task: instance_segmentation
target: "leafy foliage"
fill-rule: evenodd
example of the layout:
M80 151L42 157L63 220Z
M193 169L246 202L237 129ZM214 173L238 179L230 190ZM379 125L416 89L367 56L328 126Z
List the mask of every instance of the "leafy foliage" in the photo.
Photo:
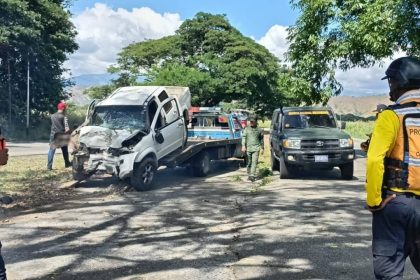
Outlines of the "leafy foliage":
M326 102L330 96L339 94L343 88L334 78L335 69L347 70L355 66L368 67L373 65L383 58L391 56L400 49L412 55L420 55L420 2L416 0L353 0L349 1L335 0L291 0L292 5L302 12L294 26L289 28L289 39L291 43L287 58L292 62L295 78L299 80L299 86L290 88L298 95L303 88L306 92L303 97L304 101Z
M0 80L4 81L0 85L0 117L7 118L12 117L17 123L26 112L26 94L28 61L30 66L30 89L31 95L30 106L32 114L39 115L54 108L56 103L65 97L64 87L67 83L62 79L63 69L62 64L67 58L68 54L74 52L77 48L75 41L76 30L70 20L70 13L65 9L68 5L68 1L62 0L47 1L43 0L0 0ZM9 117L9 91L11 95L11 114Z
M206 13L199 13L192 19L186 20L177 31L175 35L166 37L156 40L151 40L133 44L123 49L119 56L118 64L108 69L114 73L119 73L120 77L113 84L126 85L137 85L138 76L146 75L145 85L177 85L190 87L193 97L193 105L216 106L220 101L230 102L234 100L241 100L260 114L267 114L275 107L279 106L283 97L278 90L278 76L280 68L277 60L268 50L251 39L244 36L236 29L232 27L224 15L214 15Z

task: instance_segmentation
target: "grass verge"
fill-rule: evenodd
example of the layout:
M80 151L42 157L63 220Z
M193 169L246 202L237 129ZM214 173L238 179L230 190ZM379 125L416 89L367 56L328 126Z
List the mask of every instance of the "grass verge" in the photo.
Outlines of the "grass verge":
M363 139L367 138L367 134L368 134L372 133L373 129L374 123L373 121L356 121L354 122L346 122L346 128L345 130L352 138Z
M25 207L37 205L42 205L50 202L54 202L70 195L73 190L65 190L57 188L62 183L72 180L71 175L71 169L64 169L64 164L60 154L55 156L54 170L48 171L46 167L47 161L47 155L41 155L14 157L10 157L7 165L0 167L0 193L4 195L10 195L15 201L11 207L18 205Z

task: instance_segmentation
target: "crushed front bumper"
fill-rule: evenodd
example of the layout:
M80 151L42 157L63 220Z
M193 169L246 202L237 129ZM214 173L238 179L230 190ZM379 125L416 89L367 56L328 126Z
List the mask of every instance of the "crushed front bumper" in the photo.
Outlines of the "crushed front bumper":
M83 172L87 174L91 174L97 172L102 172L115 175L122 179L129 177L132 173L133 168L135 159L137 155L137 152L128 153L120 155L114 155L106 151L102 151L90 154L82 152L77 153L73 156L75 161L83 164Z

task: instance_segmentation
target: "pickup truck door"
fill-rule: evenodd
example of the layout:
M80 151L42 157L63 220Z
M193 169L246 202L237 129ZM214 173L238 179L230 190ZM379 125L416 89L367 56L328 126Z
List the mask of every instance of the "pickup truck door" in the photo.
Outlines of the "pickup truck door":
M179 148L183 145L185 131L185 127L184 122L180 114L177 102L173 97L163 102L159 107L154 119L152 123L153 130L152 130L156 152L159 159L169 154ZM164 140L162 142L159 138Z

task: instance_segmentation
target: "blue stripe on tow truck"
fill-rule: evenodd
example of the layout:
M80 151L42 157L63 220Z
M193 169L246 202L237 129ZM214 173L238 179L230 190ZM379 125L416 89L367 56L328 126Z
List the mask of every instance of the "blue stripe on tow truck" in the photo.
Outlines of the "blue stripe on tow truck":
M201 129L193 128L195 129L190 129L188 132L188 137L191 138L198 138L217 139L231 139L231 134L229 130L223 131L224 130L212 129Z

